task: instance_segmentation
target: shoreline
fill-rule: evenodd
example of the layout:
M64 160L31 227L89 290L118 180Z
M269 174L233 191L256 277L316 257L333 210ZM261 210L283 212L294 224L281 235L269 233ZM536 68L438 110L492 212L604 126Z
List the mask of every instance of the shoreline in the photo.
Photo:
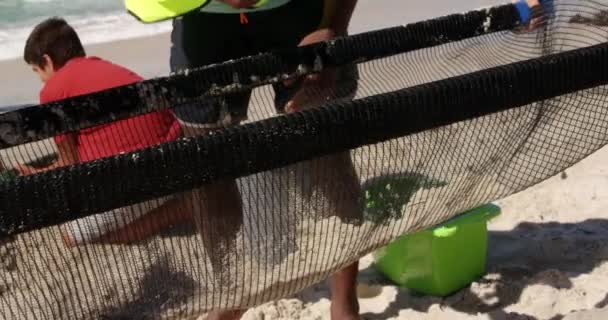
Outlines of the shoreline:
M170 32L155 35L115 41L85 46L88 55L96 56L127 67L147 79L160 76L169 75ZM0 60L0 70L4 71L0 75L0 106L33 103L37 103L39 90L42 86L41 82L21 58L6 60Z

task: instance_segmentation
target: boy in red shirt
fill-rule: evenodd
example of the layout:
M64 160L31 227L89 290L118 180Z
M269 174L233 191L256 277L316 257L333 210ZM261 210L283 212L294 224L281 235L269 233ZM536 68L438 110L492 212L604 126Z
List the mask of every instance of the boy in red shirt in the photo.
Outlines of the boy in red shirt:
M39 76L44 85L40 93L41 104L96 92L141 81L141 77L127 69L95 57L87 57L76 31L61 18L51 18L37 25L28 38L24 51L24 59ZM22 165L18 167L21 174L31 174L64 166L93 160L139 149L173 140L181 136L181 127L171 111L166 110L147 114L65 134L55 137L58 150L58 160L47 168L37 169ZM182 211L175 206L180 203L171 197L165 197L106 212L69 222L64 226L63 233L66 244L73 245L102 240L120 242L128 242L151 235L168 223L186 218Z

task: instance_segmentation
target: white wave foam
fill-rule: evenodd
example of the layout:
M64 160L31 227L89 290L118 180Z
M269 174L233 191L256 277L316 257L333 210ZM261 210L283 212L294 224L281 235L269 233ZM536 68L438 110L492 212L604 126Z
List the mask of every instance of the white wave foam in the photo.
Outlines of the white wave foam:
M66 20L75 28L84 44L94 44L153 35L170 31L171 29L171 22L166 22L151 24L144 24L138 21L133 17L126 13L116 13L102 16L78 17L65 17ZM20 57L22 54L26 39L33 28L36 22L32 22L28 27L20 26L11 27L0 30L0 60L10 59Z
M29 3L48 3L54 1L52 0L22 0L22 2Z

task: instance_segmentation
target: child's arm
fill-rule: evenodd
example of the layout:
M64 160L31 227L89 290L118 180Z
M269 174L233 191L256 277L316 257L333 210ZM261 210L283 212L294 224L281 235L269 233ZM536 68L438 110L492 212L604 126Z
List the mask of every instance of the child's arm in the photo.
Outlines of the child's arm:
M541 0L512 0L512 4L513 3L517 5L522 4L526 4L530 11L528 21L521 21L525 24L519 28L517 30L524 31L531 31L535 29L540 26L543 22L543 9L542 5Z
M56 136L54 140L58 148L57 159L53 164L45 167L35 167L23 164L19 164L14 168L22 175L29 175L41 172L43 172L70 165L78 162L77 141L77 133L69 133ZM69 97L69 95L66 91L60 90L49 90L46 85L39 93L39 99L41 105L51 102L61 100Z
M20 173L22 175L29 175L41 172L43 172L70 165L78 162L77 143L77 138L76 134L68 134L64 136L63 135L61 140L57 141L58 153L58 159L54 163L49 166L40 168L36 168L31 166L21 164L15 167Z

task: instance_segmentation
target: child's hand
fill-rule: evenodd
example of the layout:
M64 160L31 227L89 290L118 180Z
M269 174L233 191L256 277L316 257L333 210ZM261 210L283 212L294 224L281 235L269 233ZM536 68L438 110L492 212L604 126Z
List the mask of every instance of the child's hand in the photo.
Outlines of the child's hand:
M30 166L21 164L17 164L15 167L15 170L17 170L19 174L23 176L35 174L36 169Z
M532 31L542 25L544 21L543 12L543 8L539 0L525 0L528 6L531 10L531 15L530 20L527 25L523 26L518 30L526 32ZM522 0L514 0L511 2L516 3Z
M528 26L528 31L534 30L543 24L544 20L543 12L543 8L541 4L538 0L526 0L526 1L528 5L532 10L532 16Z
M537 0L526 0L527 3L529 7L533 7L537 5L540 5L540 2Z

